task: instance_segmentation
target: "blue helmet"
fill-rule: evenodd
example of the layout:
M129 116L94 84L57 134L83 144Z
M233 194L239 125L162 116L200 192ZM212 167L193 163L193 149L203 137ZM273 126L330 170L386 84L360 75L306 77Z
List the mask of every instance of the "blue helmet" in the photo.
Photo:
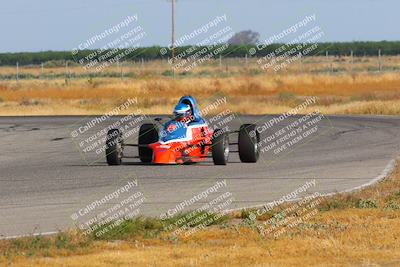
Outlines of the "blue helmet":
M192 115L191 108L189 105L183 103L179 103L179 104L175 106L173 114L174 114L175 119L182 119L188 117Z

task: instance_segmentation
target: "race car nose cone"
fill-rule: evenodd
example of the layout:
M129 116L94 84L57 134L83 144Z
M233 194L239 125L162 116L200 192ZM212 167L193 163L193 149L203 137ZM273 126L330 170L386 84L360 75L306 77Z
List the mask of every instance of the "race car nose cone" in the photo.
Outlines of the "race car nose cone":
M153 149L153 163L156 164L176 164L176 162L175 153L170 149L160 147L156 147L154 148Z

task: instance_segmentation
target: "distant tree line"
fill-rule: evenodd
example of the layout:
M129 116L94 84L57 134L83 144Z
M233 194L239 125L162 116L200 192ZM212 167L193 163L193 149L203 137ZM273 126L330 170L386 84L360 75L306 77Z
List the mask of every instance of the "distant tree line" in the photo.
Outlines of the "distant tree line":
M380 49L382 55L400 55L400 41L383 41L379 42L346 42L318 43L318 47L307 55L325 55L327 50L330 55L340 56L349 55L352 50L354 56L377 56ZM21 65L25 65L38 64L52 62L53 65L62 65L64 61L75 62L81 58L93 54L96 50L84 50L73 56L72 51L52 51L32 52L10 53L0 53L0 66L9 65L14 65L18 62ZM253 47L254 52L251 57L262 57L268 55L284 44L273 44L261 49L255 45L231 45L224 47L226 45L221 45L212 49L220 53L214 53L215 58L220 56L225 57L245 57ZM157 46L139 48L130 53L121 60L144 60L167 59L171 57L172 52L170 49ZM196 47L194 50L191 46L176 47L176 54L180 55L184 58L192 55L205 49L207 47ZM191 53L186 53L189 49ZM103 54L108 52L103 50Z

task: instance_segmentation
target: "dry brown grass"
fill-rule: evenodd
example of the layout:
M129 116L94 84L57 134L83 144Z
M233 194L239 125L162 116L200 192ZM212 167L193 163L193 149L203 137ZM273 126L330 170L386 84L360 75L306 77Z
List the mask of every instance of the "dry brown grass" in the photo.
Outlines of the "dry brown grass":
M380 212L362 211L346 212L333 212L328 216L319 216L318 221L319 225L344 225L347 230L339 231L332 226L312 233L305 233L300 236L275 240L262 240L254 231L243 229L237 232L230 230L213 230L199 233L190 240L175 245L164 241L154 242L143 240L133 243L123 243L118 245L108 244L92 254L62 257L34 258L30 260L20 258L13 266L67 266L92 266L213 266L384 266L398 266L400 254L399 246L395 236L399 234L400 224L398 214L393 214L390 218L387 214Z
M329 56L328 58L324 56L315 56L311 57L306 57L287 66L283 72L292 73L308 72L341 71L377 71L379 68L379 60L377 56L359 57L354 57L353 64L350 56ZM252 71L259 70L257 58L248 58L247 65L245 58L223 58L220 66L219 59L208 61L190 70L191 73L196 74L207 72L211 73L216 72L225 72L240 73L244 74ZM138 57L135 62L123 62L119 65L113 64L103 70L103 72L114 73L120 73L121 71L126 74L131 72L140 75L159 75L166 71L171 70L171 65L165 60L160 60L142 61ZM72 61L68 62L68 68L66 69L64 63L60 61L57 66L53 66L52 62L44 63L43 74L41 65L36 65L20 66L19 69L20 74L29 74L35 76L44 75L50 76L59 74L64 75L66 72L72 75L77 75L94 73L94 70L86 69ZM399 69L400 60L400 56L381 56L381 66L382 70L390 70ZM16 67L12 66L6 66L1 68L0 74L5 75L16 75ZM178 70L178 74L184 71ZM270 69L270 73L274 72Z
M96 242L90 250L80 250L71 253L52 251L46 257L40 256L18 256L13 259L12 266L30 266L34 267L61 266L72 266L76 267L89 266L394 266L400 266L400 166L385 180L374 186L355 193L331 197L321 204L319 213L306 222L276 238L264 238L254 228L240 227L234 223L232 227L224 228L213 227L177 241L169 241L165 235L155 239L138 238L133 241L105 242ZM369 201L375 203L377 207L354 207L353 203L356 199Z
M104 78L71 80L67 83L63 80L21 80L17 85L15 81L4 81L0 83L0 115L75 115L100 114L108 111L128 98L138 97L139 102L138 107L144 112L149 114L170 113L173 105L182 95L189 94L197 97L200 103L214 94L222 94L228 96L229 106L234 112L253 114L280 113L284 112L300 103L308 96L317 96L318 100L313 109L317 108L325 114L400 114L400 75L396 73L360 73L354 74L331 75L327 74L306 74L242 75L230 77L188 77L174 79L170 77L145 77L132 79Z
M249 59L246 65L244 59L225 58L221 67L218 61L206 63L192 70L189 75L182 76L178 70L176 80L169 76L172 68L165 60L131 63L125 63L119 66L111 66L101 72L116 77L121 71L132 78L76 78L65 80L66 67L45 67L42 79L22 79L17 84L15 80L0 81L0 115L87 115L104 113L131 97L139 97L139 109L148 114L170 113L173 105L180 96L190 94L198 98L201 104L206 99L218 93L229 97L229 107L235 112L251 114L282 113L300 103L308 96L318 96L318 101L315 107L325 114L400 114L400 76L398 72L400 61L400 56L382 57L383 68L387 71L380 73L376 72L378 64L378 57L360 57L354 59L354 63L350 65L351 57L309 57L289 65L285 70L275 74L271 69L263 73L257 64L256 59ZM40 66L21 66L20 75L32 75L38 77L42 74ZM90 72L75 64L69 67L67 72L71 75L84 75ZM15 73L15 67L0 67L0 75L12 77ZM328 73L333 70L340 71Z

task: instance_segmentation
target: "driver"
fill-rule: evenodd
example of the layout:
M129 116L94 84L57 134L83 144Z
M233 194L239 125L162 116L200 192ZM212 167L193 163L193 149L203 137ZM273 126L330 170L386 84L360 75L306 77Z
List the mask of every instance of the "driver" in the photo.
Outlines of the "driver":
M192 122L193 116L192 111L189 105L181 103L179 103L179 104L175 106L173 113L174 117L175 120L179 122L183 122L188 124L191 120Z

